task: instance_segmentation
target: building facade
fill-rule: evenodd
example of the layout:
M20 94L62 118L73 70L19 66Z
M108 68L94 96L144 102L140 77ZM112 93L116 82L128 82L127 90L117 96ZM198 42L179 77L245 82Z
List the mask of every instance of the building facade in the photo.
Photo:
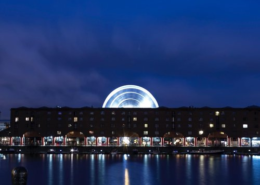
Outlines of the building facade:
M11 120L10 135L8 139L10 145L48 145L59 146L63 145L84 146L153 146L162 147L167 146L212 147L216 146L229 147L260 147L260 107L235 108L228 107L224 108L211 108L207 107L201 108L186 107L178 108L93 108L88 107L78 108L61 107L51 108L44 107L40 108L31 108L21 107L21 108L11 108Z

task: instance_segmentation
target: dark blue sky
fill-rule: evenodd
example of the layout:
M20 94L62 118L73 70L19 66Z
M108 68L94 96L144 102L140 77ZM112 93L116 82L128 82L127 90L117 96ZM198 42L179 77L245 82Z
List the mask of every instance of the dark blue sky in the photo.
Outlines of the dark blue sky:
M160 106L177 107L183 106L238 107L245 107L251 105L260 105L260 2L256 0L217 1L193 0L174 1L170 0L136 0L128 1L116 0L112 1L102 0L89 1L85 0L71 1L40 1L0 0L0 110L2 114L1 119L9 118L10 108L23 106L32 107L50 106L48 107L62 106L79 107L88 106L101 107L107 95L114 89L120 86L130 84L142 86L152 93L157 100Z

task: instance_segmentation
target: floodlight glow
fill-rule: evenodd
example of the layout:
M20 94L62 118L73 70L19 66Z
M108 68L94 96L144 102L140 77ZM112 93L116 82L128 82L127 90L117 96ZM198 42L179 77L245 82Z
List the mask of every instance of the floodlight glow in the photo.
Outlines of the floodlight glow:
M123 144L129 145L130 142L128 137L123 137Z
M108 96L104 102L102 107L105 108L157 108L158 104L156 100L150 92L143 88L139 86L133 85L126 85L118 88L111 92Z

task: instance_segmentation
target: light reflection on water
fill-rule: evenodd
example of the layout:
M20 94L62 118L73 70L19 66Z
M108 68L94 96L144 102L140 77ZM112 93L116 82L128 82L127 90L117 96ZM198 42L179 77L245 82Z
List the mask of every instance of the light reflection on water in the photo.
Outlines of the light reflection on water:
M87 184L94 185L131 185L140 184L145 185L176 184L193 185L242 184L257 184L260 180L259 172L260 170L260 157L256 156L246 156L218 155L214 156L206 155L132 155L116 155L114 156L101 154L81 155L75 154L55 155L51 154L47 155L33 155L13 154L7 156L6 160L0 160L0 174L1 184L6 185L11 185L10 175L13 168L17 166L23 166L27 168L28 172L28 185L72 185L76 184L83 185Z

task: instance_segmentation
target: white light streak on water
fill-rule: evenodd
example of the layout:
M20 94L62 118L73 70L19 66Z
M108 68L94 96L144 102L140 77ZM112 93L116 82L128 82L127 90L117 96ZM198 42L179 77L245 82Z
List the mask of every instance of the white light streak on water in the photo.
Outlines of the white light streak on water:
M59 160L59 176L58 174L59 182L58 180L59 184L60 185L64 185L63 176L63 156L64 155L60 154L57 156Z
M49 175L48 179L48 183L49 185L53 185L54 184L53 181L53 154L49 154L51 155L48 155L49 160L48 161L48 177Z

